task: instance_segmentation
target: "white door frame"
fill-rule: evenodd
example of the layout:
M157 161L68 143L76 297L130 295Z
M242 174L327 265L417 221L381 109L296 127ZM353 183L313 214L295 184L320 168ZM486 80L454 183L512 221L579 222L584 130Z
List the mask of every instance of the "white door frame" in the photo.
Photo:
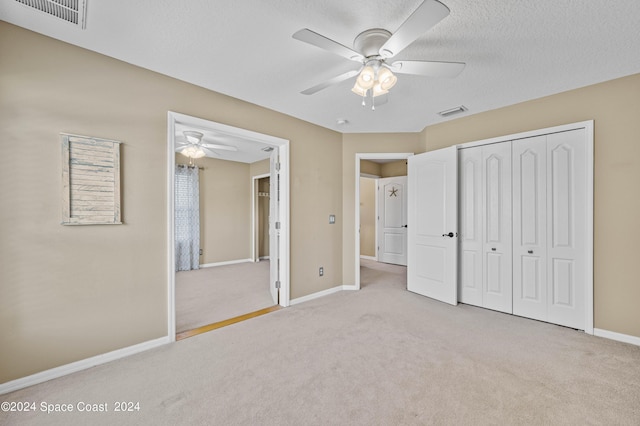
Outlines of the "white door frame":
M360 160L405 160L414 155L413 153L356 153L355 156L355 235L355 282L353 288L355 290L360 290L360 202Z
M251 257L254 262L260 262L259 249L257 246L258 242L258 233L260 230L258 225L257 227L257 222L259 218L258 197L258 183L257 181L263 178L270 177L270 173L252 176L252 183L251 181L252 189L252 255Z
M167 332L170 342L175 341L176 331L175 304L175 237L174 232L175 222L174 211L175 207L174 192L175 152L175 128L178 123L216 130L231 135L252 140L279 148L281 168L280 173L280 198L281 202L280 217L281 224L280 257L280 276L281 286L279 293L280 305L284 307L289 306L290 296L290 226L289 145L289 140L255 132L175 112L168 111L167 150L167 280L168 284L167 293L167 301L168 317Z

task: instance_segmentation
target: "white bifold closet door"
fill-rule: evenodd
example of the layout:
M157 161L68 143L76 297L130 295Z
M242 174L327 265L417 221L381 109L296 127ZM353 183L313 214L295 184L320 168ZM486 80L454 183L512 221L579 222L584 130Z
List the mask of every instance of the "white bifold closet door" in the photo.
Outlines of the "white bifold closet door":
M547 193L546 162L546 135L517 141L513 146L513 226L514 230L513 249L513 271L514 277L513 306L514 314L547 322Z
M513 166L514 276L513 313L519 315L580 329L585 328L585 280L586 256L584 248L586 243L587 204L586 153L584 128L517 141L513 146Z
M459 190L460 210L460 274L459 282L460 302L467 303L507 313L512 313L512 241L511 202L511 141L463 149L459 151L460 186Z

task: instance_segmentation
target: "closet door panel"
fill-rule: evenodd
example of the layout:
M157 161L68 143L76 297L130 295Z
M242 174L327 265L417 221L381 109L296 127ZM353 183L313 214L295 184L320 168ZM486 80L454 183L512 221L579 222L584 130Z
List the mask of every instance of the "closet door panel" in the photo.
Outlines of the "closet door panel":
M547 289L549 293L548 304L548 321L573 328L584 329L585 325L585 269L586 255L585 251L586 219L586 154L584 129L547 135L547 215L549 222L547 227L548 253Z
M513 183L513 314L545 321L547 320L547 277L546 252L547 238L546 229L547 225L546 160L546 135L512 142Z
M512 208L511 195L511 142L482 146L482 159L483 173L482 177L483 205L483 307L509 313L512 313L512 232L511 212Z
M482 216L482 188L481 183L482 175L481 171L482 165L482 147L462 149L458 151L459 171L460 175L459 188L459 287L458 293L460 302L478 306L482 306Z

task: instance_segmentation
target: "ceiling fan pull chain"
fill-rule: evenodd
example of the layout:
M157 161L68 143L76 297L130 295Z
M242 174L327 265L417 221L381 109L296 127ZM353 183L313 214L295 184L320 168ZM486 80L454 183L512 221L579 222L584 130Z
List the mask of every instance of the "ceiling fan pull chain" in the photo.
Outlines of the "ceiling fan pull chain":
M373 92L371 96L372 102L372 111L375 111L375 97L373 96Z

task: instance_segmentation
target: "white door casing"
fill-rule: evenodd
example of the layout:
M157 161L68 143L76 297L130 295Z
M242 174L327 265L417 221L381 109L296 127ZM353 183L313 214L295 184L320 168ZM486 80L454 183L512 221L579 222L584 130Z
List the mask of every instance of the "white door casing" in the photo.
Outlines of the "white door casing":
M414 156L408 159L408 256L407 287L410 291L454 305L457 303L457 147L451 147Z
M386 178L378 179L377 184L378 197L377 234L378 261L388 263L407 266L407 201L406 196L407 180L407 176L400 176L398 177Z
M355 243L354 248L354 273L355 281L354 285L343 285L343 289L354 290L360 290L360 203L358 202L360 198L360 179L361 173L360 164L362 160L405 160L414 155L411 153L355 153L355 173L354 177L355 183L355 198L354 221L355 225L354 230Z
M511 141L483 146L482 148L483 224L483 307L512 314L512 231L511 216L512 212L511 193Z
M289 306L290 292L290 278L289 265L290 255L289 232L289 207L290 203L289 178L290 157L288 140L195 117L169 111L167 123L167 240L167 335L170 341L175 341L175 328L176 324L175 311L175 258L174 211L175 207L174 192L175 144L176 124L183 124L190 125L196 128L209 129L247 139L278 148L281 166L280 173L280 221L281 225L279 253L280 257L280 266L279 271L281 286L279 290L279 304L284 307Z

